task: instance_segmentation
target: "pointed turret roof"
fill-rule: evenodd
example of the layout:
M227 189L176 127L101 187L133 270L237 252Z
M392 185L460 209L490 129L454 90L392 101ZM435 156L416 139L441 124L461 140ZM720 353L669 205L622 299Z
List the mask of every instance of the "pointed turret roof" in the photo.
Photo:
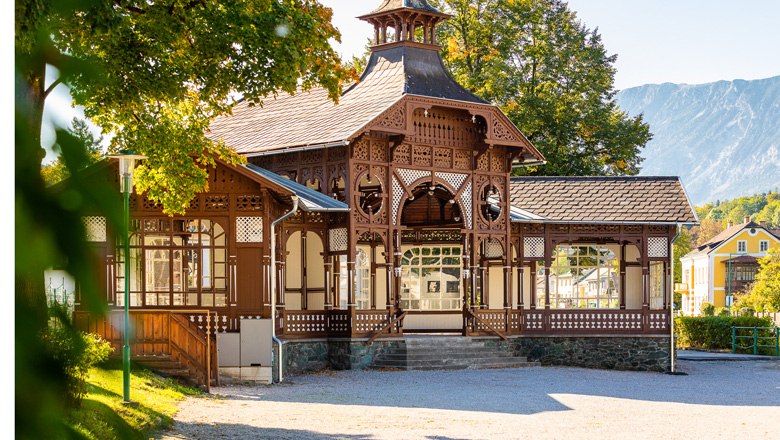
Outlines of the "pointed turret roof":
M366 16L372 16L378 14L404 9L410 9L423 12L445 16L448 15L443 13L428 3L427 0L384 0L382 4Z

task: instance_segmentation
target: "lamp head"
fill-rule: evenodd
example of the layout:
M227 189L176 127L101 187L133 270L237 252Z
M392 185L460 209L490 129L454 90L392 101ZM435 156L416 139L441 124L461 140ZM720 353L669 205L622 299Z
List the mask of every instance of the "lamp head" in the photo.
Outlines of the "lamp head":
M136 161L146 159L147 156L137 154L131 150L121 150L116 154L108 157L118 159L119 163L118 172L119 170L120 186L120 190L122 193L127 192L132 192L134 170Z

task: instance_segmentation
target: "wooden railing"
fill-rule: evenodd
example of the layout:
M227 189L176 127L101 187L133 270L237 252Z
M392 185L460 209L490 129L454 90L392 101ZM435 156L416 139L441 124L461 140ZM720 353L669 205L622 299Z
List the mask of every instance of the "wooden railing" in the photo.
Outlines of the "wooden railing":
M466 335L495 335L496 331L506 335L641 335L666 335L670 332L669 312L662 310L557 310L553 309L521 310L499 310L478 309L467 311Z
M304 338L351 337L359 338L370 337L377 333L381 333L381 336L395 336L403 334L403 320L395 320L397 313L384 310L333 310L317 311L283 310L278 314L277 333L280 337L289 339ZM392 321L393 325L388 326Z
M130 332L129 337L131 357L140 358L155 356L168 356L189 370L190 377L209 391L212 384L218 384L218 372L217 345L212 323L217 321L216 313L203 310L171 311L164 310L130 311ZM110 312L104 316L96 316L80 311L74 312L74 324L79 330L99 335L110 343L114 349L113 356L121 357L123 344L124 313L120 310Z
M506 335L508 333L508 319L509 315L508 310L470 309L466 309L466 335L492 334L506 340Z

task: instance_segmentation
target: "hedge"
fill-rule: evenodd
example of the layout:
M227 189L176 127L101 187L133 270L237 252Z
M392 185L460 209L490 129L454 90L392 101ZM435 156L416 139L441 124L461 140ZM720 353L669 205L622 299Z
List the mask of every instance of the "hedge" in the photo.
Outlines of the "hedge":
M770 317L762 318L751 316L733 316L729 317L713 316L689 317L682 316L675 318L676 332L678 336L677 346L681 348L724 349L731 349L732 337L732 326L745 327L775 327Z

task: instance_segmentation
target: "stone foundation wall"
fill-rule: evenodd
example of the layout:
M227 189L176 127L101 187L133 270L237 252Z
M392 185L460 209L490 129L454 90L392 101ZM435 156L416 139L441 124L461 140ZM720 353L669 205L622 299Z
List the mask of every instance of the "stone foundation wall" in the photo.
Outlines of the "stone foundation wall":
M371 364L376 356L389 350L405 346L403 339L390 339L378 340L369 345L362 341L332 339L330 340L302 340L288 341L283 344L284 376L318 371L326 369L342 370L365 369ZM274 382L278 382L278 346L274 344L273 362L274 366Z
M603 369L664 372L670 370L671 362L669 337L518 337L510 340L517 356L525 356L531 361L539 361L545 366L553 365Z
M483 341L490 347L507 347L512 350L516 356L525 356L531 361L538 361L547 366L567 366L588 368L662 372L670 370L670 350L669 337L536 337L522 336L503 341L496 337L474 337ZM405 345L404 339L380 339L369 345L364 342L346 339L333 339L329 340L302 340L288 341L284 343L284 376L319 371L325 369L343 370L362 369L368 368L375 358L386 351L404 349ZM274 381L278 383L278 348L274 345Z

